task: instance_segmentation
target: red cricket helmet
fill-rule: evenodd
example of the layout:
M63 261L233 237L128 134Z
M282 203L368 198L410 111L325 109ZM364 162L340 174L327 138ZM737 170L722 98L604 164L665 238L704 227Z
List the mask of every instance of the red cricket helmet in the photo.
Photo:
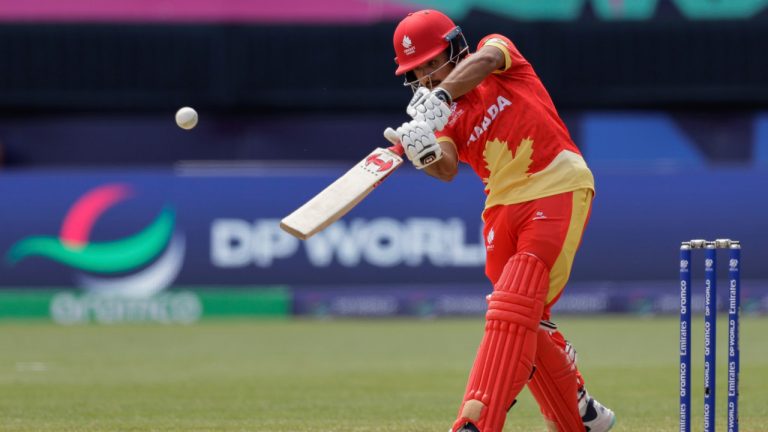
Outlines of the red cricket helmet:
M461 29L447 16L439 11L426 9L408 14L398 25L394 33L393 42L396 54L395 62L399 65L395 75L401 75L412 70L421 64L433 58L448 48L461 33Z

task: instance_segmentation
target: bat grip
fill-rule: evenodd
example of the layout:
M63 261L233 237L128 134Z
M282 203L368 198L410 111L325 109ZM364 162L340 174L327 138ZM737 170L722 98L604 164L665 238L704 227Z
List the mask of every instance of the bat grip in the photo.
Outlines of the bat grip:
M395 153L400 156L403 156L404 154L404 150L401 144L399 143L395 144L395 145L388 147L388 151L389 150Z
M393 144L393 145L387 149L401 156L404 154L404 150L399 140L399 138L395 130L391 127L387 127L384 131L384 137Z

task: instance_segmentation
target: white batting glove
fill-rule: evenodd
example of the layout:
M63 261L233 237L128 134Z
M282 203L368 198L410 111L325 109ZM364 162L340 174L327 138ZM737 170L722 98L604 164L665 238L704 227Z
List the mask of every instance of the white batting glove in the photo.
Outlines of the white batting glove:
M451 95L445 90L439 87L431 91L424 87L419 87L410 101L406 111L414 120L426 122L433 131L441 131L447 123L451 113L450 106L452 102Z
M412 120L411 122L403 123L396 131L407 157L417 169L422 169L428 166L442 158L442 150L431 127L426 123L422 121Z

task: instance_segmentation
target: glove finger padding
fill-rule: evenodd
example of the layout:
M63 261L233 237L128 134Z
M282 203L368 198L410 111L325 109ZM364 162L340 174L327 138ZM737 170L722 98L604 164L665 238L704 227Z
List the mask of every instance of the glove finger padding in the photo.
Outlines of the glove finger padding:
M423 104L423 100L428 96L430 92L427 88L423 87L419 87L415 92L406 109L408 115L415 120L418 113L417 107Z
M429 126L424 122L414 120L401 125L396 131L407 157L417 169L422 169L439 160L442 156L442 150L434 134Z
M441 131L446 125L451 114L450 105L450 96L444 89L438 88L430 92L427 88L421 87L415 93L406 110L409 115L415 120L425 122L434 131Z

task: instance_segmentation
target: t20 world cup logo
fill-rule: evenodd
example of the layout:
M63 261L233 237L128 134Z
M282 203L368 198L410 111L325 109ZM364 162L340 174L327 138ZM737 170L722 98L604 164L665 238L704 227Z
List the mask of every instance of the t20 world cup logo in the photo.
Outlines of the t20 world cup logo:
M7 260L12 265L34 256L43 257L79 270L75 276L77 284L89 292L104 294L113 294L125 297L144 298L150 297L168 287L178 275L183 264L185 249L185 239L183 233L175 229L175 212L170 206L164 207L149 225L134 234L117 240L102 242L91 242L91 231L96 223L108 209L132 196L134 191L126 184L107 184L88 191L71 206L64 219L58 236L38 235L24 238L15 243L7 253Z

